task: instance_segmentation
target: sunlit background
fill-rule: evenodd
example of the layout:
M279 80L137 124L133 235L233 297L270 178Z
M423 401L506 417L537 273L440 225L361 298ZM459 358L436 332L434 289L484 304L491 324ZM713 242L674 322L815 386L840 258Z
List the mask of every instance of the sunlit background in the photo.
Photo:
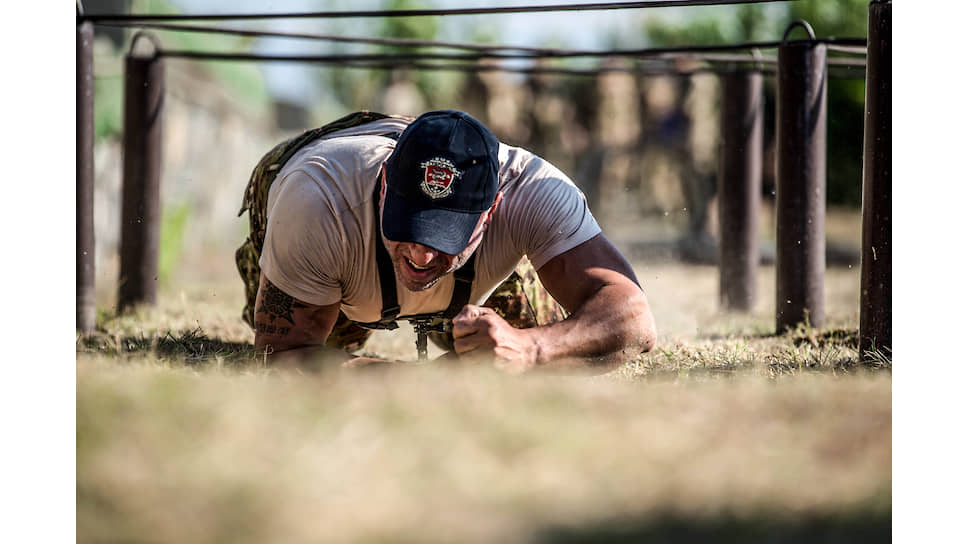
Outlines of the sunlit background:
M234 279L233 251L246 236L246 217L236 217L249 173L263 153L283 139L360 109L412 115L438 108L464 109L485 122L504 142L528 148L556 164L582 188L606 233L631 259L674 260L711 265L717 260L716 176L720 102L718 77L713 74L644 76L618 72L583 76L502 72L375 70L290 62L229 62L166 58L165 108L163 121L162 224L159 282L163 288L194 280ZM604 50L778 40L791 20L806 19L820 37L865 37L867 14L866 1L813 0L728 6L411 18L299 19L186 23L230 28L357 37L386 37L538 47ZM120 209L123 58L135 29L96 25L95 64L96 91L95 210L98 307L112 308L117 284ZM828 265L855 268L859 262L861 161L863 126L864 75L863 66L830 79L828 124ZM211 14L480 7L470 2L423 2L416 0L310 2L118 1L84 1L85 13L164 13ZM165 50L296 55L398 52L403 48L312 40L254 37L150 30ZM767 76L761 256L769 264L775 254L773 216L774 79ZM605 66L630 66L628 58L566 58L544 66L591 72ZM502 65L521 68L532 62L517 60ZM511 6L516 2L504 0L487 6ZM703 65L684 60L685 69Z

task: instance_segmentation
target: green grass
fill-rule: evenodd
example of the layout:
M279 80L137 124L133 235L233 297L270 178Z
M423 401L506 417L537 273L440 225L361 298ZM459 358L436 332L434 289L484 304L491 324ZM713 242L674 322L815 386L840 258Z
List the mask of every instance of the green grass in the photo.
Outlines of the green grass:
M158 307L115 318L102 312L97 334L77 339L77 541L301 542L702 542L716 541L849 542L885 540L891 536L891 362L885 357L861 364L856 343L856 271L828 271L827 325L817 332L805 328L775 336L767 300L750 315L721 314L715 307L716 274L712 267L637 266L661 328L658 348L611 373L595 377L508 377L486 369L404 364L376 372L343 371L333 362L316 373L274 370L251 348L251 333L238 317L242 289L235 278L163 291ZM374 335L364 352L413 360L411 334ZM764 270L764 292L769 292L769 270Z

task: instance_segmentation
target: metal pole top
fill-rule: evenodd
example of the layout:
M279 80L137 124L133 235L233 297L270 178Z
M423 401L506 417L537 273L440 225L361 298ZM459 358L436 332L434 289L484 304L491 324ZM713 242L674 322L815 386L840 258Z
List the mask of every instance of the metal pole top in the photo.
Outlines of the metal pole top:
M144 30L139 30L133 35L128 55L131 57L141 57L150 59L154 59L159 56L161 49L161 45L159 39L153 34ZM146 53L145 47L138 47L136 52L136 47L138 44L140 38L144 38L150 42L152 51L150 55Z
M798 20L789 24L785 31L783 35L782 41L786 42L790 33L795 27L800 26L804 28L808 35L811 41L815 41L816 37L814 32L812 28L806 21L802 20Z

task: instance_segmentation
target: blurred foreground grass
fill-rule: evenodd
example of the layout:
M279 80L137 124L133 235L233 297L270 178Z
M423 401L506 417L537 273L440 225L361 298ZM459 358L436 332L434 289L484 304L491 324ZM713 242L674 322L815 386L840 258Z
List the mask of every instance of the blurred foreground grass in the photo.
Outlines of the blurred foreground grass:
M660 327L659 347L617 371L600 377L505 377L486 370L407 365L384 372L344 372L331 368L313 375L267 369L251 347L251 333L238 317L241 287L234 282L192 286L163 296L158 309L101 321L101 331L77 342L77 541L220 542L529 542L708 541L853 542L891 538L891 363L859 366L856 347L857 269L828 269L826 327L772 336L771 267L762 269L760 306L750 315L721 314L716 309L717 269L671 265L636 266ZM411 335L376 335L364 349L371 353L414 359Z

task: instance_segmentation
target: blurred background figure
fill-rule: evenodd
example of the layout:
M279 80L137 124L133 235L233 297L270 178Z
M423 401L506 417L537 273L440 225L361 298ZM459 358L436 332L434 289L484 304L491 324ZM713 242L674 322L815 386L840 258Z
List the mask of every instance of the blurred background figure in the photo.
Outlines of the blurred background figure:
M423 95L416 83L412 73L409 69L402 68L391 71L390 83L383 92L377 111L416 117L428 109Z

